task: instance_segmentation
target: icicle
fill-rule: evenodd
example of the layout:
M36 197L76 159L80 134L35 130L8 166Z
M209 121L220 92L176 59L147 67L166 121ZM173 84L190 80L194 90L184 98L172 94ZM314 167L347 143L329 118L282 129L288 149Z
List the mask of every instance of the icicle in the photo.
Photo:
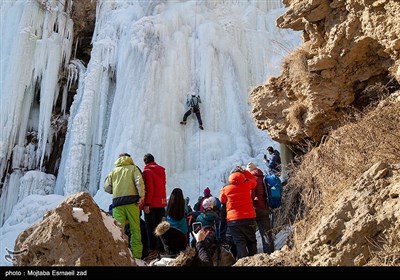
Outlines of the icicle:
M2 129L0 135L0 174L9 174L5 171L11 168L10 163L12 163L11 175L5 176L1 199L15 201L11 194L18 188L19 182L15 178L23 176L22 170L34 168L41 169L45 158L51 152L53 132L51 128L52 112L59 93L58 76L65 61L69 60L72 42L72 22L67 13L62 12L66 1L59 0L57 1L9 1L1 4L1 26L7 26L7 29L2 28L1 45L1 71L2 75L0 84L2 96L0 115L0 125ZM35 138L38 142L29 144L26 150L21 147L27 146L26 140L28 132L37 131ZM3 219L9 213L9 209L1 209ZM68 0L69 7L72 0ZM14 157L10 157L14 150Z

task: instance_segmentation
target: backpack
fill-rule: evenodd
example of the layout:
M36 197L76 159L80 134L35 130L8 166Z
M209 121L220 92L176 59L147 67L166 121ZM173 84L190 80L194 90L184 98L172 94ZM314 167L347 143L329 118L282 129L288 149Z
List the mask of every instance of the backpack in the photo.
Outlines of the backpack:
M278 175L274 174L268 174L264 176L264 182L266 191L267 203L267 207L273 209L277 208L281 206L283 189L281 181Z

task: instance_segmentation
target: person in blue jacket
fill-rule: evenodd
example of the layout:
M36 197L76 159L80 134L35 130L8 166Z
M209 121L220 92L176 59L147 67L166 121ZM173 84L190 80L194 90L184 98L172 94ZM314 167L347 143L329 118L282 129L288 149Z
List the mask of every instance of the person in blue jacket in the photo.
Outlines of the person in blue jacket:
M268 152L270 156L270 158L269 160L265 154L264 155L264 162L267 166L269 169L269 173L272 174L277 174L279 177L281 173L281 159L279 151L278 151L272 148L274 147L269 146L267 149Z

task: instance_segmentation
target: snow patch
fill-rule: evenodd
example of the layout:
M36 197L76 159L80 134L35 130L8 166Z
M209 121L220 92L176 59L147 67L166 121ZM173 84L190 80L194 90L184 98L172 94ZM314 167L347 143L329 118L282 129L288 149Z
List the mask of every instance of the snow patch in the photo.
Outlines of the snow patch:
M102 213L103 221L105 225L108 230L112 235L115 241L121 240L122 242L124 239L120 227L116 226L115 223L115 219L112 217L103 212Z
M77 220L79 222L88 222L90 213L88 214L84 213L84 210L82 208L74 207L73 206L72 214L75 220Z

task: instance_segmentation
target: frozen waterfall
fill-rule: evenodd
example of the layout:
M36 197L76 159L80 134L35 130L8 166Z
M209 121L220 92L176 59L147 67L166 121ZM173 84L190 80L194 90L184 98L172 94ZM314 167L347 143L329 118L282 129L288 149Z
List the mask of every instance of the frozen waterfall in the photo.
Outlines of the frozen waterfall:
M214 196L218 194L233 166L246 164L251 160L264 169L262 157L268 145L280 147L269 138L267 132L258 129L250 114L249 93L252 88L265 82L268 77L279 75L282 58L300 43L300 34L287 30L280 30L275 27L275 19L285 11L280 1L98 1L90 62L86 65L72 57L73 23L70 18L71 0L47 1L26 1L1 1L1 54L0 169L1 173L0 226L10 217L14 206L28 196L57 194L63 196L82 191L89 191L104 210L111 202L111 196L102 190L103 181L121 152L129 152L138 166L143 167L143 154L152 153L157 163L164 166L167 171L168 194L175 187L181 187L194 205L205 186L209 186ZM191 114L185 127L179 124L186 109L186 97L192 91L197 91L203 101L200 106L205 130L199 130L195 116ZM54 139L58 138L57 123L69 121L61 158L56 160L57 176L45 168L53 147ZM66 93L72 80L77 80L78 87L71 108L65 108ZM53 115L57 101L61 117L55 119ZM60 77L63 72L68 81L63 83Z

